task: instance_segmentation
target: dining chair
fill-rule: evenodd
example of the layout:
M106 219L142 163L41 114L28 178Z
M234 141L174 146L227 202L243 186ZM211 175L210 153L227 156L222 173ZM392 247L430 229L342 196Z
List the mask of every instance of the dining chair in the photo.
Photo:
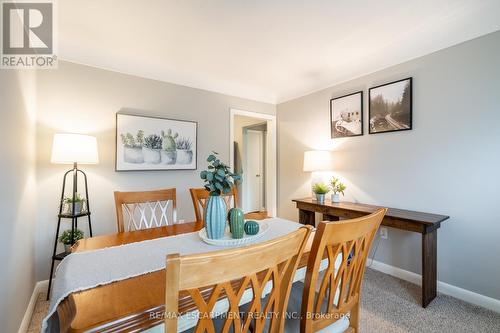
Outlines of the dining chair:
M251 332L261 333L268 325L270 333L283 332L284 318L292 281L312 228L308 226L304 226L284 236L265 242L249 246L200 254L181 256L177 254L168 255L166 262L166 282L165 333L177 332L180 328L179 321L185 320L189 314L197 313L193 324L195 332ZM187 293L191 298L197 311L178 316L180 292ZM242 312L242 303L247 303L246 311Z
M308 261L304 283L298 282L293 285L288 309L288 313L301 312L301 319L288 319L285 324L285 331L306 333L319 332L358 332L362 280L364 275L366 262L371 245L387 209L383 208L367 216L343 221L324 221L319 224L315 233ZM326 269L320 273L322 262L327 263Z
M194 208L196 221L204 221L204 212L209 195L209 191L204 188L191 188L190 192ZM225 202L227 211L232 208L237 207L238 195L236 186L233 186L231 192L227 194L221 195Z
M131 192L123 192L115 191L114 194L117 219L118 232L132 231L174 224L177 222L176 201L176 188L159 190Z

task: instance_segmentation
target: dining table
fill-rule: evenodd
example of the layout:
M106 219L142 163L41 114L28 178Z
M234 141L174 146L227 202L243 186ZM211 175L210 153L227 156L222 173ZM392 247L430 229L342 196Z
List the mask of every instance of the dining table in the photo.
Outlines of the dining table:
M134 332L147 330L163 323L164 319L162 315L164 311L166 280L166 273L164 269L102 285L89 289L73 292L66 297L58 304L56 309L61 332ZM197 232L204 227L203 221L197 221L142 230L125 232L99 236L79 240L72 248L72 253L81 253L172 236ZM195 306L187 292L181 291L179 297L179 312L184 313L196 310ZM314 235L314 230L310 236L302 256L299 261L298 269L306 267ZM204 292L208 295L212 291L208 286Z

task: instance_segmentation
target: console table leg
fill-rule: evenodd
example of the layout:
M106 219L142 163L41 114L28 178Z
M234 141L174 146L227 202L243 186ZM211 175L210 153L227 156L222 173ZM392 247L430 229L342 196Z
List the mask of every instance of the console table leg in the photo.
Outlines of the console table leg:
M314 227L315 227L315 212L301 209L299 209L299 221L301 224L310 225Z
M436 297L437 293L437 229L429 232L422 234L422 305L424 308Z

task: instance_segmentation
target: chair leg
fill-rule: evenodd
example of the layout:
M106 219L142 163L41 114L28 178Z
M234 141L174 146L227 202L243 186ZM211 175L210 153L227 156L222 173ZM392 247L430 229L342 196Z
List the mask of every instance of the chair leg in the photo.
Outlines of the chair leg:
M358 300L358 303L351 309L350 314L350 327L353 328L354 332L358 332L359 330L359 323L360 307L360 303Z

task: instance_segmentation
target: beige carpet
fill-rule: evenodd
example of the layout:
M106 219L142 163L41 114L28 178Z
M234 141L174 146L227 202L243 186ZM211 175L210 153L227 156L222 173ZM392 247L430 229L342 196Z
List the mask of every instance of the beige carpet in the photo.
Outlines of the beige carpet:
M425 310L420 305L420 287L371 269L367 269L363 288L361 322L360 332L364 333L415 332L442 332L459 333L500 332L500 314L485 309L459 300L452 297L440 294ZM48 310L48 304L45 300L46 294L44 293L39 295L35 311L29 329L29 333L39 332L41 322Z

